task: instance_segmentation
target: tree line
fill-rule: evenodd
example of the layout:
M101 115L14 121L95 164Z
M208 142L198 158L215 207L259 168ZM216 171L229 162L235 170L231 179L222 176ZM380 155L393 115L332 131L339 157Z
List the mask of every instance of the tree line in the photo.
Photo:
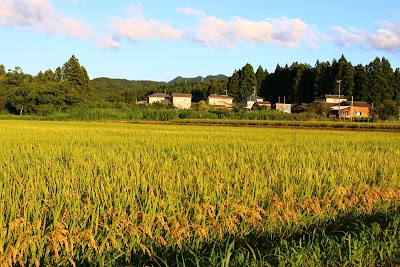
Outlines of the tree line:
M365 101L377 107L385 108L388 103L392 105L400 101L400 68L393 69L387 59L378 57L366 65L359 64L354 66L342 55L339 60L334 59L330 62L323 62L317 61L314 66L297 62L282 67L278 64L274 71L270 73L260 65L255 71L251 64L247 64L240 69L234 71L228 79L209 80L202 82L196 81L192 82L186 81L171 84L162 82L144 81L131 81L120 79L98 78L90 80L87 72L74 55L62 66L53 71L49 69L34 76L24 73L20 67L6 71L4 65L0 65L0 111L5 110L11 113L49 114L55 111L67 111L77 105L84 103L90 103L99 105L109 103L121 103L134 104L141 100L145 100L147 95L157 92L174 93L190 93L193 97L192 102L206 101L209 94L229 94L238 102L253 93L255 88L258 95L274 103L284 99L288 103L297 104L313 102L316 97L326 94L338 94L338 80L341 80L341 94L349 98L353 96L355 100Z
M88 74L85 68L81 65L76 57L72 56L62 67L57 67L55 71L49 69L44 72L41 71L35 76L23 73L22 68L18 66L11 70L6 71L4 65L0 65L0 111L6 110L11 113L21 114L49 114L55 111L63 111L67 110L74 105L88 100L93 90Z
M272 102L276 102L281 98L285 97L287 102L295 104L308 103L313 102L315 98L327 94L338 94L338 85L337 81L341 79L341 94L349 98L353 96L355 100L364 101L370 103L379 104L386 100L400 101L400 68L393 70L388 60L384 58L375 58L370 64L363 66L361 64L354 66L342 55L339 60L334 59L332 62L321 62L317 61L314 67L308 64L303 64L295 62L290 66L286 65L282 67L278 64L274 72L269 73L260 66L255 72L250 64L246 64L242 69L234 72L228 82L227 88L230 93L237 101L251 94L256 86L259 95Z

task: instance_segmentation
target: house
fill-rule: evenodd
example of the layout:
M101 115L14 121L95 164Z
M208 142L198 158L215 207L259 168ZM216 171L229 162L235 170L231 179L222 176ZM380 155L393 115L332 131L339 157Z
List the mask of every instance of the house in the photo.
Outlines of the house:
M347 98L345 96L341 95L335 95L325 94L324 96L316 98L316 101L320 101L325 102L329 104L338 104L336 103L347 101Z
M271 108L271 104L269 101L265 101L265 99L261 97L256 95L253 92L253 94L247 97L240 102L245 105L246 105L245 109L247 110L251 110L254 105L259 106L265 106L270 109Z
M169 94L161 93L155 93L147 96L148 100L148 104L160 103L167 104L171 103L171 96Z
M286 113L291 113L291 104L281 103L277 103L275 104L274 105L274 109L275 109L281 112Z
M191 106L191 102L192 96L191 94L177 93L173 93L171 94L172 98L172 102L174 107L181 109L189 109Z
M209 96L208 97L208 103L215 106L229 109L233 109L233 97L226 95L221 95L213 94Z
M370 116L370 109L371 105L366 102L360 101L345 101L338 104L331 107L332 113L337 115L338 113L341 118L369 118Z

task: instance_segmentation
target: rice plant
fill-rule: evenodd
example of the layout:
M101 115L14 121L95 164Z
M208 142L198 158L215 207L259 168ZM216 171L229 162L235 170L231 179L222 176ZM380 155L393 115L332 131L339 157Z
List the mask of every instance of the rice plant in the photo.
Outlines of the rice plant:
M400 260L399 210L400 198L400 136L393 132L374 132L230 127L226 126L150 125L119 123L0 121L0 265L5 266L73 265L88 266L150 265L159 266L288 266L385 265L398 264Z

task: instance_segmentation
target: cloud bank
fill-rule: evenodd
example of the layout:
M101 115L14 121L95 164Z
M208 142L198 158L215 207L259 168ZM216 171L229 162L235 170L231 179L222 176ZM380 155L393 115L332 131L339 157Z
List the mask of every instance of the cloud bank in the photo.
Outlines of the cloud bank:
M348 48L359 47L365 49L374 49L389 52L395 53L400 52L400 24L389 22L385 20L382 20L377 23L383 27L378 29L375 33L371 33L354 27L351 27L346 29L340 26L335 26L331 27L337 34L332 38L333 42L342 47Z
M400 53L400 23L383 20L377 22L378 28L375 32L370 32L354 27L345 27L341 25L336 25L329 28L334 32L326 33L319 32L316 25L311 25L299 18L272 18L259 21L244 18L237 16L226 19L208 15L202 10L189 7L177 7L174 12L192 16L193 22L192 26L185 25L175 26L169 21L165 21L144 17L142 10L142 4L130 5L125 11L126 17L109 16L107 26L102 25L96 30L95 26L87 21L81 20L65 15L63 11L55 9L49 0L0 0L0 27L27 29L51 35L60 35L83 39L94 38L97 34L97 45L104 49L118 49L123 38L136 42L148 40L159 40L186 41L198 43L209 48L236 49L238 45L245 44L252 46L261 45L270 45L287 48L297 48L305 46L316 50L321 42L330 42L340 47L348 49L372 49L394 53ZM67 0L71 3L77 3L77 0Z
M94 26L88 22L80 21L64 15L59 11L54 9L52 5L46 0L0 0L0 25L4 27L27 28L43 33L68 36L87 39L93 37Z
M154 20L147 20L143 18L138 17L128 18L120 18L114 17L111 22L109 26L112 31L119 36L126 37L130 39L139 40L144 40L153 39L166 40L170 39L175 40L181 39L183 35L183 32L175 29L167 23L161 22Z
M192 40L203 44L209 47L219 46L229 49L234 49L240 43L246 43L255 45L260 44L270 44L282 47L296 48L300 47L302 42L307 41L310 45L315 46L314 41L317 37L314 29L301 20L284 18L276 19L270 19L263 21L254 21L245 19L238 17L234 17L228 21L217 18L213 16L205 17L199 19L199 24L194 28Z
M245 19L238 17L234 17L227 21L213 16L206 16L205 12L201 10L196 10L189 7L181 7L176 9L177 12L197 17L197 25L194 27L184 27L184 31L172 27L169 23L162 22L155 20L144 18L142 14L140 4L139 8L130 6L127 13L132 16L128 18L112 17L109 26L113 35L134 40L146 40L150 39L169 40L179 40L184 39L202 44L208 47L221 47L227 49L235 49L239 43L245 43L253 45L268 44L284 47L295 48L300 47L303 42L307 42L310 47L316 48L317 44L314 41L318 38L315 29L299 19L290 19L286 18L270 19L263 21L254 21Z
M119 37L125 37L131 40L139 41L140 40L147 40L151 39L164 40L180 40L183 36L183 32L172 27L169 23L145 18L142 14L142 5L140 4L136 6L131 5L126 12L130 16L129 18L113 17L112 16L111 21L108 26L111 30L113 34Z

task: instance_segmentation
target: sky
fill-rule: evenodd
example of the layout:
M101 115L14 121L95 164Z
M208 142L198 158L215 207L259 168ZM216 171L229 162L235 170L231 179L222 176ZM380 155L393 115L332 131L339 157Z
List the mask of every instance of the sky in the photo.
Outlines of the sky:
M238 1L234 0L160 0L136 1L118 0L114 1L98 0L0 0L0 62L7 70L19 66L26 74L37 75L39 71L61 67L73 54L87 70L90 78L105 77L135 80L169 81L178 76L192 77L222 74L229 76L249 62L255 70L261 66L269 72L274 72L277 65L282 66L296 62L314 65L318 61L322 62L338 59L343 55L354 66L358 64L367 65L377 57L388 59L393 69L400 67L400 0L338 0L334 1L328 0L283 0L279 1L261 0Z

